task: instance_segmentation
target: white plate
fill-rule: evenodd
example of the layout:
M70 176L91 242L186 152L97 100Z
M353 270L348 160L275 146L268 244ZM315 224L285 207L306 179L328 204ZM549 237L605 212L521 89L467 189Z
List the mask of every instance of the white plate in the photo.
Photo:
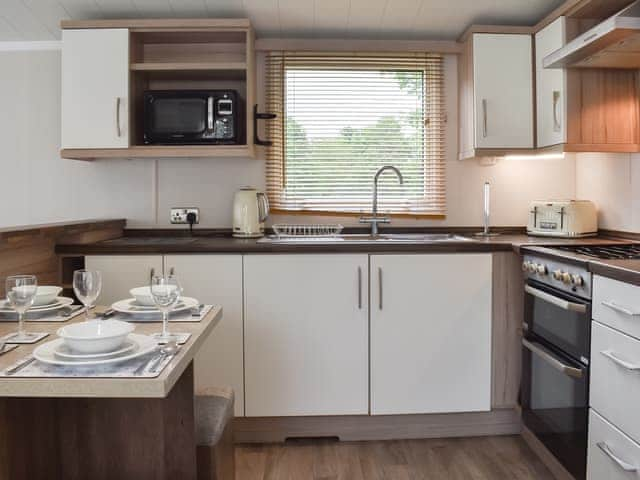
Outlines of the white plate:
M154 307L143 307L139 306L134 298L130 298L116 302L110 307L117 312L135 316L145 316L154 315L156 316L161 314L160 310ZM198 300L190 297L182 297L179 301L178 305L169 313L173 314L183 312L199 306Z
M61 359L56 356L55 352L63 342L64 340L60 338L47 342L39 346L33 351L33 355L37 360L47 364L70 366L89 366L109 364L130 360L148 354L158 347L156 340L149 336L131 333L128 338L137 345L133 352L127 354L105 358L95 359L97 358L79 360Z
M61 358L66 358L71 360L94 359L99 359L122 355L133 350L137 347L137 343L129 339L127 339L119 349L109 352L89 354L85 353L81 353L71 349L69 346L64 343L60 344L59 346L54 348L54 354Z
M54 311L69 305L71 305L75 302L72 298L64 297L57 297L55 301L49 304L30 308L27 312L27 314L32 313L38 313L45 312ZM0 303L0 314L15 313L15 310L10 306L6 300L1 302Z

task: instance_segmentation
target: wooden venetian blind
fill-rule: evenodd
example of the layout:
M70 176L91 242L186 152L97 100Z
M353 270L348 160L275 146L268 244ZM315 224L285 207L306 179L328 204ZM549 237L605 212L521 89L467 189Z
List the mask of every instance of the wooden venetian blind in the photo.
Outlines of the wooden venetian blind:
M444 77L442 56L433 54L328 54L281 52L270 52L266 58L267 88L267 109L278 115L276 120L268 122L267 134L274 144L267 151L267 191L273 210L291 212L361 213L371 211L373 176L382 165L395 165L404 175L404 185L399 185L394 175L384 174L379 181L379 212L420 216L445 215Z

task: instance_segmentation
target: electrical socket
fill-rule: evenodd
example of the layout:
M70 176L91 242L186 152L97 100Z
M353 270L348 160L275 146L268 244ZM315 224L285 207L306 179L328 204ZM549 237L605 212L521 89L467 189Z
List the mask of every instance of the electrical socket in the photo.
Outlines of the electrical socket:
M180 208L171 208L170 213L170 224L188 224L187 217L188 213L194 213L196 218L194 223L197 224L199 223L199 208L193 207L184 207Z

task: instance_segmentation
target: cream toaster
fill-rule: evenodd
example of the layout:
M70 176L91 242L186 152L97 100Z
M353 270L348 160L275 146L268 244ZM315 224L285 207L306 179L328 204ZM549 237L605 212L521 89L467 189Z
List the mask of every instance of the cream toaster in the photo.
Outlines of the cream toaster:
M597 235L598 230L596 206L590 201L582 200L553 200L551 201L535 201L530 204L530 209L527 232L530 235L572 238Z

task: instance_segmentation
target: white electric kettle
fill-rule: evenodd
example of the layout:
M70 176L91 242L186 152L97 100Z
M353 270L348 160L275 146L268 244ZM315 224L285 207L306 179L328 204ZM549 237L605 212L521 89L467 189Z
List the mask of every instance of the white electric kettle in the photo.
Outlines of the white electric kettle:
M243 238L255 238L264 236L264 221L268 218L269 210L268 200L265 194L252 187L244 187L235 193L233 209L233 236Z

